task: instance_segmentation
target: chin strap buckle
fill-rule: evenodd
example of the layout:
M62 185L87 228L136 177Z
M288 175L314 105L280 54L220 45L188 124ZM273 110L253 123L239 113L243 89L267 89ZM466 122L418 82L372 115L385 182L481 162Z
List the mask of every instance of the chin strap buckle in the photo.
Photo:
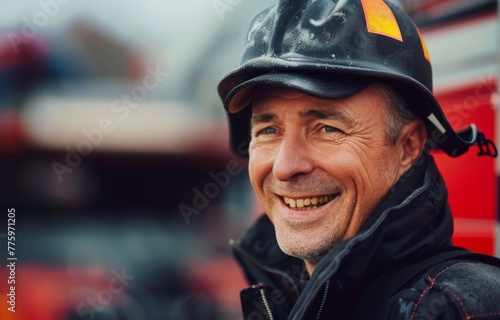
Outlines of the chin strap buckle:
M498 152L497 148L494 143L494 142L486 138L484 134L482 132L478 132L478 136L476 142L479 148L479 151L478 156L489 156L493 158L495 158L498 156Z

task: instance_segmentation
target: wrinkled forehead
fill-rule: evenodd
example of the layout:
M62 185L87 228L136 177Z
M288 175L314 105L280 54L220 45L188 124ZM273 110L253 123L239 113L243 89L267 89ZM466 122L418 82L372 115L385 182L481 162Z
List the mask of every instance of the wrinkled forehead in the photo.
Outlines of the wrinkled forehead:
M322 112L330 112L350 114L353 118L357 115L362 116L370 115L374 117L379 114L388 117L388 114L395 111L391 108L389 99L377 89L376 85L370 85L359 92L346 97L336 98L328 98L318 97L295 89L271 85L266 84L254 87L250 101L251 111L251 115L259 114L263 112L273 112L273 109L285 107L288 111L297 110L301 113L306 113L312 110L318 110ZM300 110L290 108L293 106L300 107Z

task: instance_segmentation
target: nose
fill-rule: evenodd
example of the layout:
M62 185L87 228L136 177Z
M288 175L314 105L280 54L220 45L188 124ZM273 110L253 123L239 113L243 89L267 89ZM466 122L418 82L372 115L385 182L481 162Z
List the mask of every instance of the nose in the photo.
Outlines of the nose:
M302 138L294 136L285 136L281 141L278 153L273 165L273 174L277 180L287 182L297 175L310 173L314 170L313 155L309 152L308 143Z

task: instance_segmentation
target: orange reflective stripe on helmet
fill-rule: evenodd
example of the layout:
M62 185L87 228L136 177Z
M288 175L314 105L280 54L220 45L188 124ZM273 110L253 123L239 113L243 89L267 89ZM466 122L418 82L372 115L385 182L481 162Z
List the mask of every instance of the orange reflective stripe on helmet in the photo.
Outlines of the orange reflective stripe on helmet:
M428 48L420 31L416 25L414 24L420 39L425 58L430 62L431 62L430 54L429 53Z
M387 4L382 0L361 0L361 2L365 16L368 32L383 35L403 42L402 35L397 21L393 13Z

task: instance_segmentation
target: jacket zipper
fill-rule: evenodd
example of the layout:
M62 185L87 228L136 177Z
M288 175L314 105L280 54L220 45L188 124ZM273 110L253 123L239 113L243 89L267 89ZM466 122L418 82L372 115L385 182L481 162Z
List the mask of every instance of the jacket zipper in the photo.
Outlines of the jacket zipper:
M254 285L253 288L258 289L261 296L263 307L264 305L264 309L267 314L267 316L268 320L274 320L269 304L265 295L265 292L263 287L257 286Z
M330 280L328 280L327 282L326 280L325 288L323 296L318 312L316 319L317 320L319 320L327 298L329 286Z
M297 297L298 297L300 293L297 285L291 276L284 272L278 269L273 268L265 265L258 261L253 257L236 244L236 243L232 238L229 242L230 246L236 251L247 259L257 267L265 271L279 276L287 280L291 285L293 290Z

